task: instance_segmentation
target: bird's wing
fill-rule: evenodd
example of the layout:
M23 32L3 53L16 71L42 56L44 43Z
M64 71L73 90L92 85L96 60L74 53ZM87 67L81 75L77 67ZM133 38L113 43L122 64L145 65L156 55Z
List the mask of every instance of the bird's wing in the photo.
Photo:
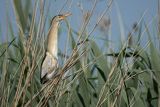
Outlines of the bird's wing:
M41 82L44 83L48 81L50 79L52 79L52 76L53 78L56 73L56 69L58 68L58 62L57 58L53 57L50 53L47 52L43 62L42 61L41 75Z

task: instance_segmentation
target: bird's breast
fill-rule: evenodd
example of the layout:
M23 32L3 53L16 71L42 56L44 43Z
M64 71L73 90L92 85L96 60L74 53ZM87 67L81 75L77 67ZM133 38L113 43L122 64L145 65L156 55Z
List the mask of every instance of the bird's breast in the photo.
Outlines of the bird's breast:
M47 45L48 49L47 47L48 52L50 52L53 56L57 58L58 56L57 57L58 51L58 34L57 36L58 31L57 30L59 29L56 30L52 28L50 32L49 31L48 40L48 47ZM52 31L52 29L53 29L53 30Z

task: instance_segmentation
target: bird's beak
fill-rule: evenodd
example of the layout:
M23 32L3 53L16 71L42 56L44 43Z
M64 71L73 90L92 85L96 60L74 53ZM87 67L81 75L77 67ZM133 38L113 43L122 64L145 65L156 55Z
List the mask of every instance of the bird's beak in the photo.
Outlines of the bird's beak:
M69 13L65 13L67 14L63 14L60 18L62 19L60 20L63 20L67 17L73 14Z

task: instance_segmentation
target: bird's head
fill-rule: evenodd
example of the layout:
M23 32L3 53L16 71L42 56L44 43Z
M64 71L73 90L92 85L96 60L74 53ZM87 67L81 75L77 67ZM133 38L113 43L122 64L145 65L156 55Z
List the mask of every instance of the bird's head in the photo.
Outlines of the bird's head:
M67 17L71 15L71 13L68 13L64 14L60 14L56 16L55 15L52 19L52 24L54 22L58 22L65 19Z

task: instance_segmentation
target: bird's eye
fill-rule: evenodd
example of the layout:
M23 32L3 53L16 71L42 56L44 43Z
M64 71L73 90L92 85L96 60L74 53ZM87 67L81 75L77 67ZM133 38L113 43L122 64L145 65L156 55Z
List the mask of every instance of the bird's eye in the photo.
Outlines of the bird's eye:
M59 16L59 18L62 18L62 16Z
M62 20L66 18L62 15L61 15L57 17L60 19L58 20Z

